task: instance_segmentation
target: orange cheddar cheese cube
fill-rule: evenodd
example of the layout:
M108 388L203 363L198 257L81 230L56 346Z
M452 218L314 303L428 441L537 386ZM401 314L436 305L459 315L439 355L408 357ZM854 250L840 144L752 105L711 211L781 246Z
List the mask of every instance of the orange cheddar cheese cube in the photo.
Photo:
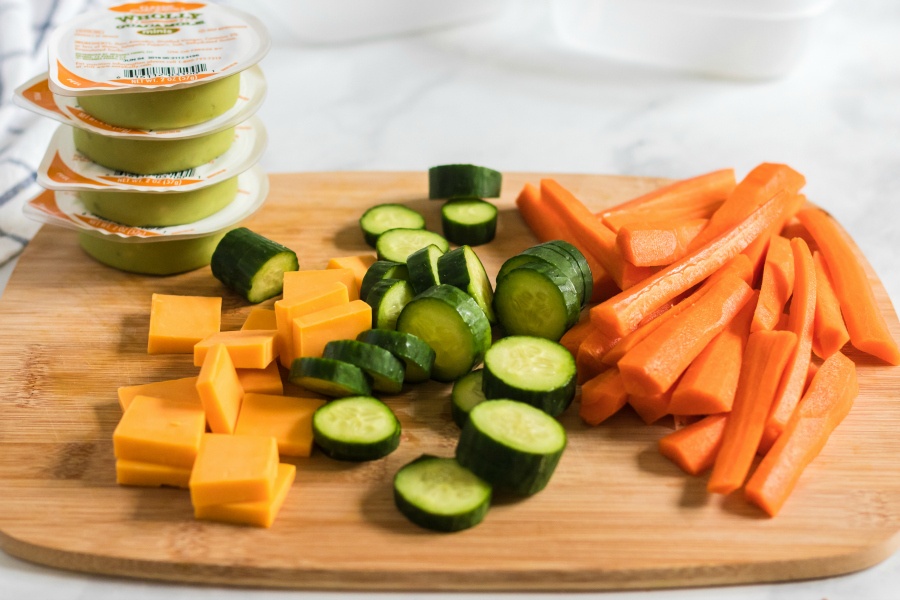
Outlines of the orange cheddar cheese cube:
M206 425L206 418L202 407L193 402L146 396L135 396L125 411L113 433L114 452L117 459L151 463L189 469L193 466Z
M294 359L292 335L294 319L304 315L316 312L330 307L349 303L350 299L347 286L343 282L329 281L311 287L303 293L291 299L282 299L274 302L277 328L276 346L281 364L288 369Z
M197 343L194 347L194 366L202 366L207 353L210 348L218 344L223 344L226 348L235 368L243 368L264 369L275 359L275 331L246 330L218 332Z
M337 281L343 283L347 288L350 301L359 299L359 288L356 282L356 278L353 270L348 268L309 270L285 272L283 282L283 300L291 300L303 296L311 289L328 282Z
M116 478L119 485L154 487L168 486L188 489L191 468L182 468L145 462L117 459L116 464Z
M335 269L348 268L353 271L357 289L361 289L362 280L369 267L375 262L376 258L375 254L368 254L366 255L359 255L331 258L327 264L327 269Z
M198 506L194 507L194 517L200 519L242 525L249 525L267 528L271 526L283 505L294 482L297 468L291 464L282 463L278 465L277 473L272 498L266 501L242 502Z
M275 437L280 455L306 457L310 456L313 444L312 416L316 409L325 404L322 399L248 393L244 397L235 432L236 435L270 435Z
M123 411L127 409L134 397L140 395L191 402L201 407L199 395L196 388L196 376L122 387L118 388L119 404Z
M194 507L250 501L267 501L272 499L279 461L276 439L270 436L230 435L226 434L206 433L202 437L189 482L192 503Z
M159 294L153 293L151 300L150 324L147 350L149 354L182 353L192 353L195 344L220 330L222 298L218 297L187 296Z
M233 433L244 392L232 361L224 344L216 344L207 353L196 382L196 387L211 431L215 433Z
M372 310L370 305L361 300L355 300L346 304L332 307L294 319L292 330L293 353L294 357L321 356L327 343L332 340L349 339L355 339L361 332L372 328Z
M242 330L276 330L275 314L273 309L258 307L253 307L241 327Z
M245 369L237 368L236 371L241 387L245 394L250 393L272 394L279 395L283 394L284 388L283 383L277 361L273 361L264 369Z

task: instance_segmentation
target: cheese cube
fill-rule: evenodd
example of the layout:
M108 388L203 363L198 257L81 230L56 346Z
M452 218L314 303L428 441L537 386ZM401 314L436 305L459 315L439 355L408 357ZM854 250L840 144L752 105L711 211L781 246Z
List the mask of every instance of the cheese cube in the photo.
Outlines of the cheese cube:
M236 371L241 387L245 394L250 393L272 394L279 395L283 394L283 383L277 361L273 361L264 369L245 369L237 368Z
M145 462L117 459L116 464L116 473L117 483L121 485L152 487L168 486L188 489L191 468L182 468Z
M207 353L197 379L196 387L209 424L210 430L215 433L233 433L244 392L232 361L224 344L217 344Z
M141 395L196 403L197 406L201 406L199 395L196 388L196 376L137 385L118 387L118 397L120 406L124 413L135 396Z
M208 433L203 435L191 475L189 485L193 507L249 501L267 501L273 498L274 487L279 461L276 439L270 436L231 435Z
M236 435L269 435L275 437L280 455L308 457L311 453L313 445L312 416L316 409L325 404L322 399L248 393L244 397L235 432Z
M276 330L275 314L273 309L258 307L253 307L241 327L242 330Z
M346 304L332 307L294 319L292 330L293 356L298 357L312 356L317 357L322 355L325 346L330 340L355 339L361 332L372 328L372 307L362 300L355 300Z
M347 287L344 283L336 281L328 281L314 285L291 299L281 299L274 303L277 327L276 345L281 363L285 368L289 368L294 358L292 337L293 325L293 320L301 316L322 310L330 307L349 303L350 300Z
M168 295L153 293L151 300L150 323L148 341L148 354L179 353L192 353L195 344L212 334L220 331L222 298L218 297Z
M202 407L192 402L145 396L137 396L129 404L113 433L114 452L117 459L146 462L190 469L194 462L207 423Z
M250 525L268 528L272 525L286 498L295 479L296 467L291 464L279 464L272 499L265 501L243 502L198 506L194 507L194 516L198 519L245 525Z
M348 268L353 271L357 289L361 289L362 280L369 267L375 262L376 258L375 254L362 255L339 257L330 259L327 265L326 269L335 269Z
M304 296L310 289L320 286L324 283L336 281L340 282L347 286L349 298L351 300L359 299L359 290L353 270L348 268L340 268L336 269L327 269L284 272L283 287L283 300L291 300Z
M194 345L194 366L202 366L208 350L217 344L224 344L233 363L235 368L248 368L261 369L266 368L275 358L275 331L240 330L236 331L217 332Z

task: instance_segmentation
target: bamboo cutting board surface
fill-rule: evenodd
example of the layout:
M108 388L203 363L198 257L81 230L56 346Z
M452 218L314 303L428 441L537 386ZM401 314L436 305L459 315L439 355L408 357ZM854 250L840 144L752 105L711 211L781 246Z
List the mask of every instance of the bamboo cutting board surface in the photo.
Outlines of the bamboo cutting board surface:
M498 497L482 525L456 534L435 534L412 525L392 506L392 473L422 452L451 456L458 432L449 417L448 386L430 382L387 400L401 420L404 432L400 448L383 461L346 465L319 455L297 461L297 481L273 528L266 530L194 521L187 491L116 486L111 434L120 416L116 387L196 374L189 356L146 355L150 293L223 296L223 329L237 329L251 307L219 285L207 268L172 277L133 276L98 265L79 250L73 233L48 226L29 244L0 302L0 542L6 552L34 562L77 571L186 582L311 589L478 590L588 590L726 584L821 577L862 569L883 560L896 549L900 516L900 371L850 350L858 364L861 391L853 410L806 473L778 518L768 519L736 494L722 499L705 494L705 478L688 478L656 452L655 442L670 425L644 426L628 408L600 427L584 427L574 405L562 417L571 440L550 486L525 501ZM269 202L246 225L297 250L302 268L323 268L329 257L367 252L356 222L363 209L376 202L403 202L425 213L430 229L440 231L438 202L428 202L426 173L274 174ZM477 249L492 277L504 259L536 242L515 211L514 198L526 180L537 183L541 174L505 174L497 240ZM558 174L556 178L597 210L659 186L663 180ZM900 337L900 325L884 290L870 271L877 297L896 337Z

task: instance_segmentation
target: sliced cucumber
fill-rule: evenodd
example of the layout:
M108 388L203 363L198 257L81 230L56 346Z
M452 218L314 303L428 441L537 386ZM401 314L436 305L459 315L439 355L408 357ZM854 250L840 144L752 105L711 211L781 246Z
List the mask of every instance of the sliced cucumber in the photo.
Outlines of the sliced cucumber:
M328 358L316 357L302 357L294 360L291 365L289 376L291 382L304 388L327 396L338 397L361 395L368 395L372 392L369 377L357 366L341 361Z
M420 213L404 205L395 203L387 203L374 206L365 211L358 221L367 244L374 247L380 235L386 231L397 228L414 229L425 229L425 219Z
M571 280L550 264L542 261L526 262L510 271L498 281L494 296L493 306L499 323L507 335L531 335L558 341L567 330L579 319L580 307L574 285Z
M406 280L409 276L407 266L405 263L386 260L376 260L366 271L360 284L360 299L366 300L369 293L374 285L379 281L386 279L395 279Z
M444 236L451 242L460 245L469 245L473 246L488 243L494 239L497 225L498 211L494 204L477 198L451 200L443 205L441 210L442 228Z
M378 282L371 290L366 300L372 308L372 327L379 329L396 329L397 318L404 307L412 300L415 295L409 282L396 279L386 279Z
M590 266L583 253L576 247L572 244L564 240L554 240L545 243L566 252L572 259L580 272L582 276L584 291L584 298L582 304L584 307L589 301L593 294L593 274Z
M510 271L519 266L530 262L534 262L541 259L537 256L521 253L508 258L501 266L496 277L496 281L498 282L506 276Z
M318 408L313 415L312 423L314 440L324 453L334 459L352 461L366 461L379 459L393 452L399 446L401 430L400 422L388 406L376 398L369 396L351 396L332 401Z
M521 401L536 407L553 416L561 414L571 403L575 395L576 379L576 365L572 354L562 345L554 341L532 336L509 336L493 344L486 353L484 361L483 394L487 399L499 399L503 398Z
M438 268L438 260L445 252L435 245L431 244L414 252L407 257L408 277L415 293L418 294L440 283Z
M404 365L400 360L387 350L378 346L354 340L331 340L324 348L323 357L342 361L356 366L369 376L372 382L371 386L373 390L389 393L397 393L401 391L404 378Z
M581 272L577 265L567 252L553 245L544 243L536 245L524 250L522 254L534 256L552 265L561 271L564 276L571 280L575 288L579 307L583 306L584 302L584 283Z
M429 199L477 198L491 198L500 196L502 177L500 172L484 167L468 164L451 164L433 167L429 169Z
M469 412L477 405L486 399L483 390L483 369L476 369L456 380L453 385L451 393L451 416L455 423L462 429L468 417Z
M430 377L436 354L434 350L424 341L412 334L397 331L381 329L372 329L362 332L357 336L357 340L375 345L386 349L403 362L405 367L404 381L412 383L427 381Z
M429 245L434 245L444 252L450 249L448 241L439 234L422 229L409 229L400 228L387 231L379 237L375 247L379 259L405 263L411 254Z
M565 430L558 421L543 411L525 403L507 399L485 400L473 408L459 438L456 450L456 457L460 464L498 488L504 488L521 495L529 495L539 492L547 485L562 455L567 443Z
M397 330L417 336L434 349L436 356L432 370L432 379L444 382L452 381L468 372L480 362L491 341L490 323L481 308L468 294L451 285L441 284L418 295L405 307L397 321Z
M411 522L428 529L447 532L460 531L474 526L482 521L490 506L492 486L458 463L456 459L438 457L424 454L399 469L395 476L393 484L395 505Z
M455 286L471 296L486 315L490 323L495 323L496 319L492 308L493 290L489 279L482 263L475 252L468 246L464 245L448 252L441 256L438 261L439 278L442 283Z
M299 268L297 256L292 250L244 227L240 227L230 231L221 238L212 255L210 265L213 276L225 285L240 294L251 303L258 303L282 293L284 273L288 271L295 271Z

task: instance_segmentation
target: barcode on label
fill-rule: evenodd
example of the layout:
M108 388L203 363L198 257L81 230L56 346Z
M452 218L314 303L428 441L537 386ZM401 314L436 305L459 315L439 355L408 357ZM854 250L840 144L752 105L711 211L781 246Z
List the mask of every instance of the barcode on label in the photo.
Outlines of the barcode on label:
M146 175L137 174L125 171L113 171L113 177L126 177L144 179L186 179L193 178L197 170L193 168L176 172Z
M123 69L123 77L128 78L174 77L188 75L193 75L207 72L208 68L206 62L193 65L177 67L166 66L150 67L136 69Z

